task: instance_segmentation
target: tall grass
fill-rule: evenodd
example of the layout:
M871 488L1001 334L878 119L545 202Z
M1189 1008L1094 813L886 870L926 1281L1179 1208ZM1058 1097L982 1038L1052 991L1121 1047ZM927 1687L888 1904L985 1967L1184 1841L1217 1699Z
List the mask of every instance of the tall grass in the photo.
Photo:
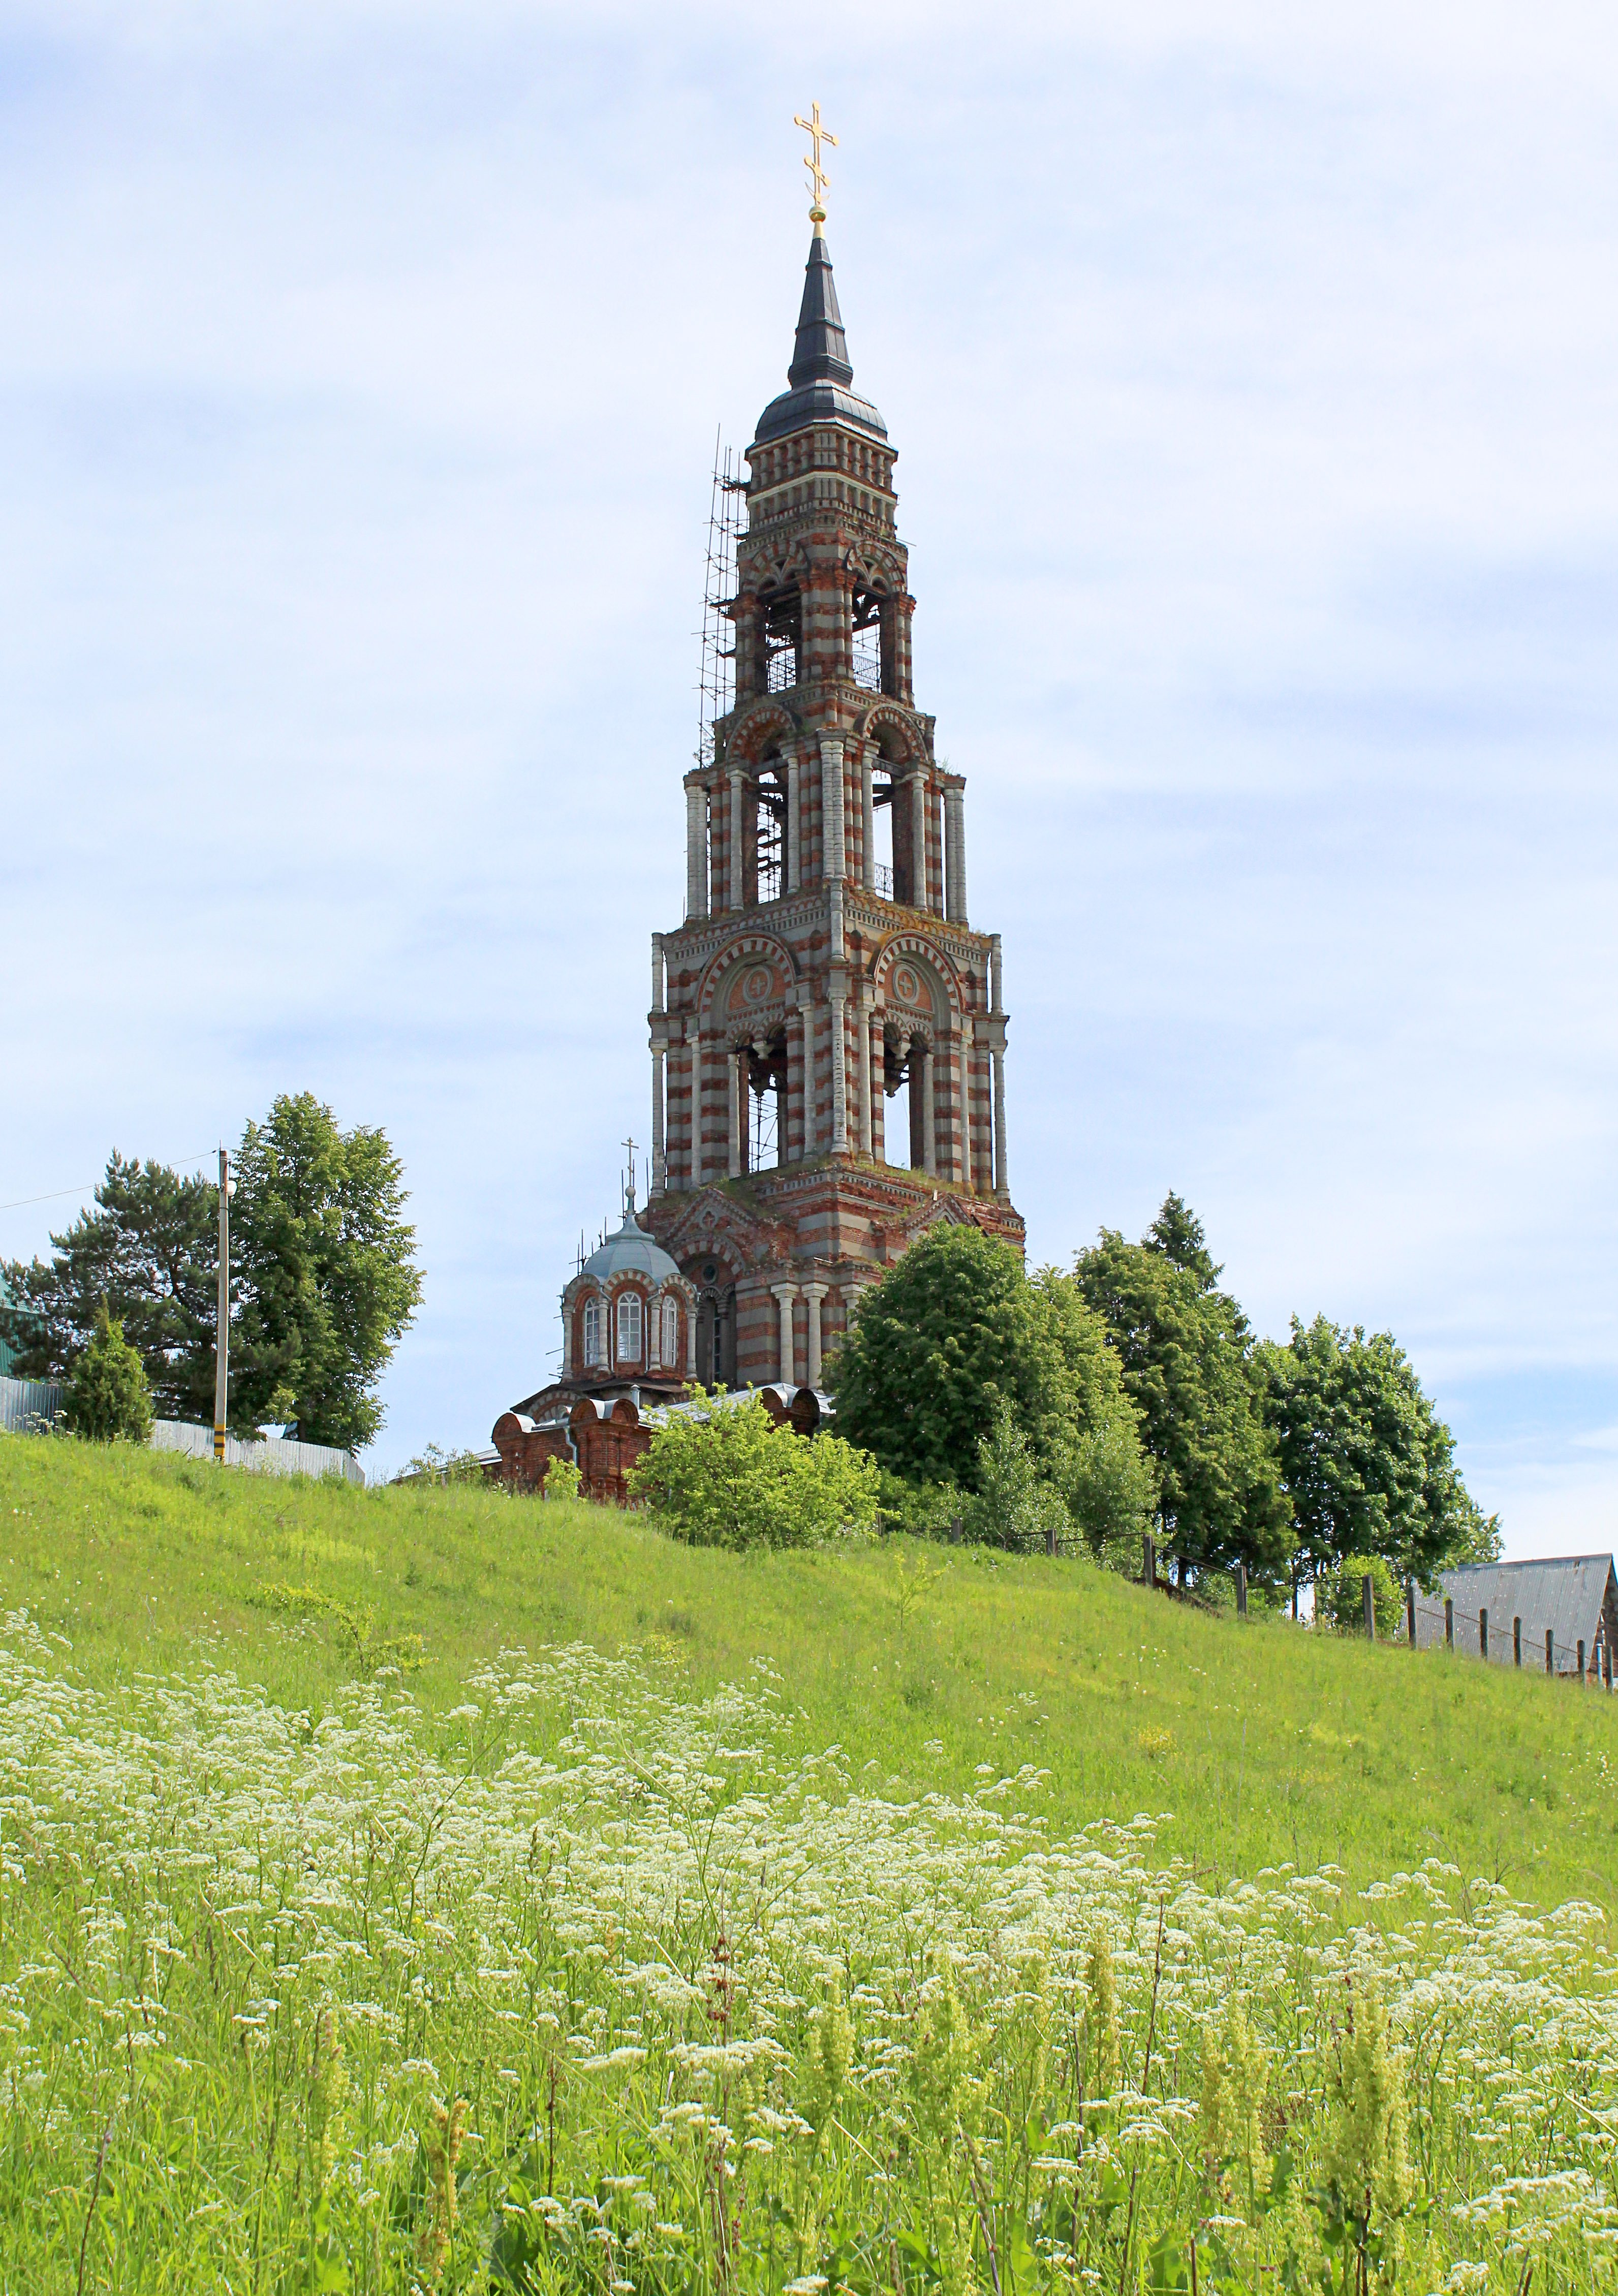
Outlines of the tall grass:
M334 1693L319 1718L276 1705L218 1666L92 1685L46 1634L12 1615L0 1647L0 2285L7 2290L275 2291L896 2292L1383 2286L1605 2286L1612 2280L1618 2019L1604 1916L1589 1904L1537 1915L1436 1858L1354 1892L1339 1872L1277 1868L1214 1890L1171 1855L1154 1819L1055 1832L1046 1770L990 1742L971 1792L884 1792L835 1748L805 1751L786 1685L765 1665L704 1699L662 1660L567 1647L486 1662L435 1712L389 1667Z
M1161 1842L1210 1883L1288 1861L1301 1870L1331 1861L1357 1886L1433 1855L1542 1906L1586 1897L1618 1912L1618 1707L1603 1693L1434 1652L1414 1654L1259 1622L1203 1617L1077 1562L892 1543L850 1553L740 1556L680 1547L614 1512L510 1499L476 1488L354 1490L117 1448L0 1438L0 1601L70 1638L74 1665L98 1685L191 1664L200 1650L281 1706L316 1716L395 1638L422 1640L411 1689L428 1713L457 1704L465 1676L509 1644L655 1645L686 1695L705 1695L766 1656L791 1683L798 1742L806 1751L836 1742L861 1783L903 1800L920 1788L970 1794L980 1759L1046 1767L1052 1831L1170 1811ZM316 1598L287 1609L288 1587Z

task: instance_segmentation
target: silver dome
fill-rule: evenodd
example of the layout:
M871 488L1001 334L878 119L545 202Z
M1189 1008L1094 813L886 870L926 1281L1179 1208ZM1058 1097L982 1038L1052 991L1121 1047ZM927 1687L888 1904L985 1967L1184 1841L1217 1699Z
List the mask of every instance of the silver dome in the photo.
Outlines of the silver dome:
M680 1275L676 1261L639 1226L631 1211L626 1211L623 1226L587 1259L582 1272L604 1284L612 1277L632 1272L645 1275L655 1284Z

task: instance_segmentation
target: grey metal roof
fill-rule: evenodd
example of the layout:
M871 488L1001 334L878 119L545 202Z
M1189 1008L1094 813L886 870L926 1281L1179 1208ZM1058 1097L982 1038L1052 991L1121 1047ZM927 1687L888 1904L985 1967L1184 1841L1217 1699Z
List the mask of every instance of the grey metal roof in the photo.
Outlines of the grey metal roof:
M612 1276L632 1272L644 1274L657 1283L679 1275L677 1262L638 1226L632 1210L626 1210L622 1227L586 1259L582 1272L604 1283Z
M1618 1605L1618 1575L1611 1553L1464 1566L1441 1574L1441 1595L1417 1597L1417 1646L1428 1648L1444 1641L1444 1597L1454 1603L1456 1648L1479 1655L1479 1620L1487 1611L1491 1660L1511 1665L1514 1656L1513 1620L1521 1619L1524 1662L1543 1666L1546 1632L1554 1634L1558 1667L1575 1665L1578 1642L1584 1641L1588 1658L1595 1649L1608 1595Z
M839 420L886 440L887 428L875 406L851 390L852 373L828 249L818 231L812 239L796 333L793 358L788 371L789 390L770 403L760 416L756 430L756 441L760 443L821 420Z

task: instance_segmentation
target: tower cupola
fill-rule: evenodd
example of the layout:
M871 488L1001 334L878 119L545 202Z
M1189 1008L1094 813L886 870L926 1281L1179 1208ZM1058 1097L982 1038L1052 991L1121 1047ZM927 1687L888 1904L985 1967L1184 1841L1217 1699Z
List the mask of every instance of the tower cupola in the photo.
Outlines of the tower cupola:
M815 225L796 331L793 357L788 370L789 390L769 404L759 419L754 443L763 444L817 422L840 422L885 442L889 433L877 407L851 390L853 376L829 252L820 225Z

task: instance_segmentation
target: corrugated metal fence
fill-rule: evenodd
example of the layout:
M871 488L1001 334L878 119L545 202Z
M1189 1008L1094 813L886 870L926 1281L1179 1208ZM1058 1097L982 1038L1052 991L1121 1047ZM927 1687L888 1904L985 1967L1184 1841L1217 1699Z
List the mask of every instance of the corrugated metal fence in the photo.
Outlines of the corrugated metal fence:
M63 1389L56 1382L19 1380L0 1375L0 1431L17 1433L29 1431L37 1420L50 1424L63 1406Z
M257 1472L319 1477L333 1474L363 1487L365 1473L352 1456L340 1449L277 1438L246 1443L227 1436L225 1463ZM59 1383L0 1378L0 1432L28 1433L40 1422L50 1424L63 1407L64 1391ZM210 1427L160 1420L153 1423L152 1447L211 1461L214 1434Z
M286 1474L301 1473L317 1478L333 1473L363 1487L364 1472L350 1454L335 1448L274 1437L246 1443L227 1435L226 1444L226 1464L259 1472ZM152 1447L209 1460L213 1459L213 1429L166 1421L155 1421L152 1440Z

